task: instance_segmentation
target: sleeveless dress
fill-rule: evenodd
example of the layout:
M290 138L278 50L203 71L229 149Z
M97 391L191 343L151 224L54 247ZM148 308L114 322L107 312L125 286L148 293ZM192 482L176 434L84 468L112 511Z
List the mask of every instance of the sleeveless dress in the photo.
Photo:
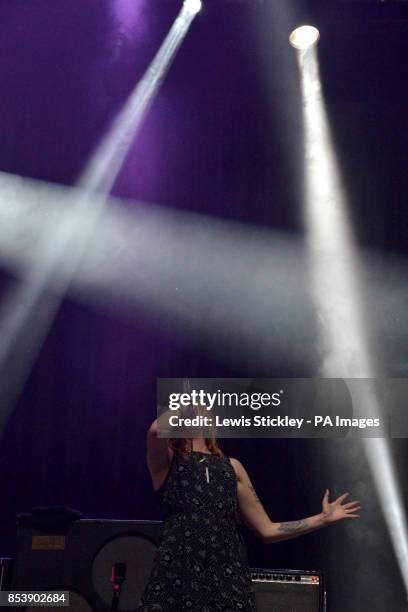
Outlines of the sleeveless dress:
M237 501L237 482L235 472L229 460L217 455L194 451L184 454L175 452L168 475L159 492L165 516L163 533L150 578L141 600L140 612L255 612L256 608L246 552L236 519Z

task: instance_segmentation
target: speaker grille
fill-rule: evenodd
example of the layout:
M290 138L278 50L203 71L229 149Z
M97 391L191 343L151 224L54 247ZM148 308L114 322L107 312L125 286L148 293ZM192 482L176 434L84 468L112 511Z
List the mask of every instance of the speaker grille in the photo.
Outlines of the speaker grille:
M110 581L111 570L114 563L126 563L126 578L124 582L120 597L119 610L134 610L136 602L139 602L145 585L149 577L157 547L146 538L134 535L115 537L102 547L95 557L92 568L92 580L94 589L105 603L110 606L112 599L112 585Z

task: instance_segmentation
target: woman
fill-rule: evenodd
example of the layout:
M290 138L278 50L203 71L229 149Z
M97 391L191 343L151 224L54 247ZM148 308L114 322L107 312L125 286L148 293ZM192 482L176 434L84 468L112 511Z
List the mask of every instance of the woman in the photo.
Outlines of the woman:
M301 520L290 522L272 522L263 507L242 464L235 459L225 457L219 449L215 438L202 438L170 440L158 438L156 420L147 433L147 461L154 489L160 495L165 514L163 536L149 581L141 601L141 612L184 612L188 610L195 612L254 612L256 608L246 553L238 526L237 517L250 527L266 544L300 536L347 518L358 518L359 501L345 503L347 493L330 503L328 489L324 495L321 513Z

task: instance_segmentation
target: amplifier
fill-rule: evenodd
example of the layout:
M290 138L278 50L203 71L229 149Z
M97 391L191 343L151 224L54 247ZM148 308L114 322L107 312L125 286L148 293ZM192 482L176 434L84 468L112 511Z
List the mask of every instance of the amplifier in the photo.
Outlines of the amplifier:
M140 596L148 579L160 537L162 524L159 522L149 521L91 520L77 520L66 528L36 528L20 526L17 535L17 547L12 590L61 590L70 591L70 612L110 612L112 597L111 570L115 563L126 564L126 577L121 594L119 610L133 611L138 607ZM50 607L45 610L64 610L64 608ZM25 610L34 612L40 608L30 607ZM17 608L15 612L23 612L23 608Z
M279 569L261 569L253 568L251 572L252 582L255 593L258 612L326 612L326 598L323 575L321 571L310 571Z

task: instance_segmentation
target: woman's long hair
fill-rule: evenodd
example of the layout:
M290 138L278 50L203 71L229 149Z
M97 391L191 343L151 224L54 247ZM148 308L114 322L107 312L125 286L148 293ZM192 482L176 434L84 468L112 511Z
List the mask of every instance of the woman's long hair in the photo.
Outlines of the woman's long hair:
M184 453L190 453L193 449L193 438L171 438L168 443L170 448L175 452ZM217 439L214 436L209 438L205 438L205 443L208 450L211 454L215 454L221 457L225 456L221 450L218 445Z

